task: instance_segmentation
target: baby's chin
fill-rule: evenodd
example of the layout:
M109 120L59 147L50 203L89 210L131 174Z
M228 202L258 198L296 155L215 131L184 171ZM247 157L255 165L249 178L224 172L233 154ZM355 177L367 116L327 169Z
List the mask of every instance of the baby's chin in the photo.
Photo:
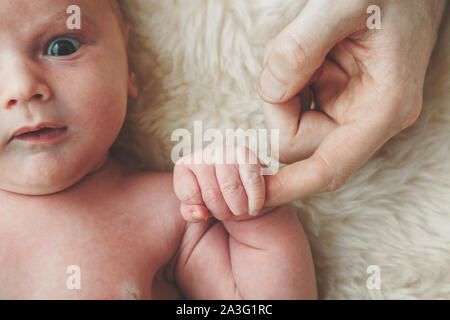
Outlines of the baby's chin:
M42 155L41 157L37 156L33 157L32 161L24 161L16 170L3 171L0 175L0 190L19 195L40 196L50 195L60 193L76 185L85 177L97 171L105 162L106 158L103 158L99 161L92 163L87 163L73 159L70 161L65 161L62 159L53 159Z
M65 185L56 186L56 184L49 185L41 184L38 182L31 185L24 185L26 184L21 185L17 184L18 185L0 185L0 189L9 193L25 196L44 196L53 195L61 192L70 188L73 184L68 182L66 187Z
M2 182L7 179L3 179L0 182L0 188L1 190L20 195L39 196L50 195L62 192L70 188L79 182L82 178L82 176L75 175L69 176L66 175L67 171L62 170L58 170L55 167L46 174L41 176L34 174L28 175L23 173L14 175L14 182L10 183Z

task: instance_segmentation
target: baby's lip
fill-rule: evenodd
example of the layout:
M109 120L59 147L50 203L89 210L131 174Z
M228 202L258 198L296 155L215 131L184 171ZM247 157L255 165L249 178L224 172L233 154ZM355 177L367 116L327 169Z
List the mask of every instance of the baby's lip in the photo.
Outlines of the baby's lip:
M16 137L26 133L31 132L37 131L43 128L60 129L65 128L65 126L58 123L52 122L43 122L33 126L26 126L19 129L15 131L10 139L10 141L14 139Z

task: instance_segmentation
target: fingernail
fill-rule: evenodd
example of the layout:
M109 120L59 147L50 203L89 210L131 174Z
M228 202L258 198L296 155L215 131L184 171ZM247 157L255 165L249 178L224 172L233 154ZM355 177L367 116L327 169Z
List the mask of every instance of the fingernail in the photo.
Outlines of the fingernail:
M192 213L192 217L196 220L203 220L203 215L199 212L195 212L197 211L193 212Z
M275 77L273 75L267 67L262 74L260 81L260 87L262 95L269 101L276 102L280 101L286 92L286 86Z
M251 216L256 216L256 212L254 212L254 209L252 204L249 199L248 206L249 210L248 208L249 214Z

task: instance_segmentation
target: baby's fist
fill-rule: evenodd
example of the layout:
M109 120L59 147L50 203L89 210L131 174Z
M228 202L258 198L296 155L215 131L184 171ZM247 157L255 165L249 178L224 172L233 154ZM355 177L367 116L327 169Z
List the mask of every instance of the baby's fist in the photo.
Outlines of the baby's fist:
M174 171L174 190L181 203L180 211L185 220L191 222L201 222L207 220L210 215L221 221L233 219L244 219L259 215L264 205L265 199L265 183L264 176L260 174L263 166L257 157L251 150L242 147L211 146L184 157L177 161Z

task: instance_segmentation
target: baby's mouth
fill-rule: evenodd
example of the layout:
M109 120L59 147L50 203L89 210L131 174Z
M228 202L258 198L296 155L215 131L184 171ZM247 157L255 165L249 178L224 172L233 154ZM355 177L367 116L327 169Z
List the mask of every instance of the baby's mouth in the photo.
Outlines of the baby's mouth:
M46 135L50 134L56 130L61 130L63 129L45 128L41 128L41 129L34 131L27 132L17 136L16 138L36 137L40 136L41 135Z
M33 131L25 132L25 133L14 136L14 139L25 141L45 142L49 142L59 137L63 134L64 134L67 129L67 127L59 128L53 128L43 127L43 128Z

